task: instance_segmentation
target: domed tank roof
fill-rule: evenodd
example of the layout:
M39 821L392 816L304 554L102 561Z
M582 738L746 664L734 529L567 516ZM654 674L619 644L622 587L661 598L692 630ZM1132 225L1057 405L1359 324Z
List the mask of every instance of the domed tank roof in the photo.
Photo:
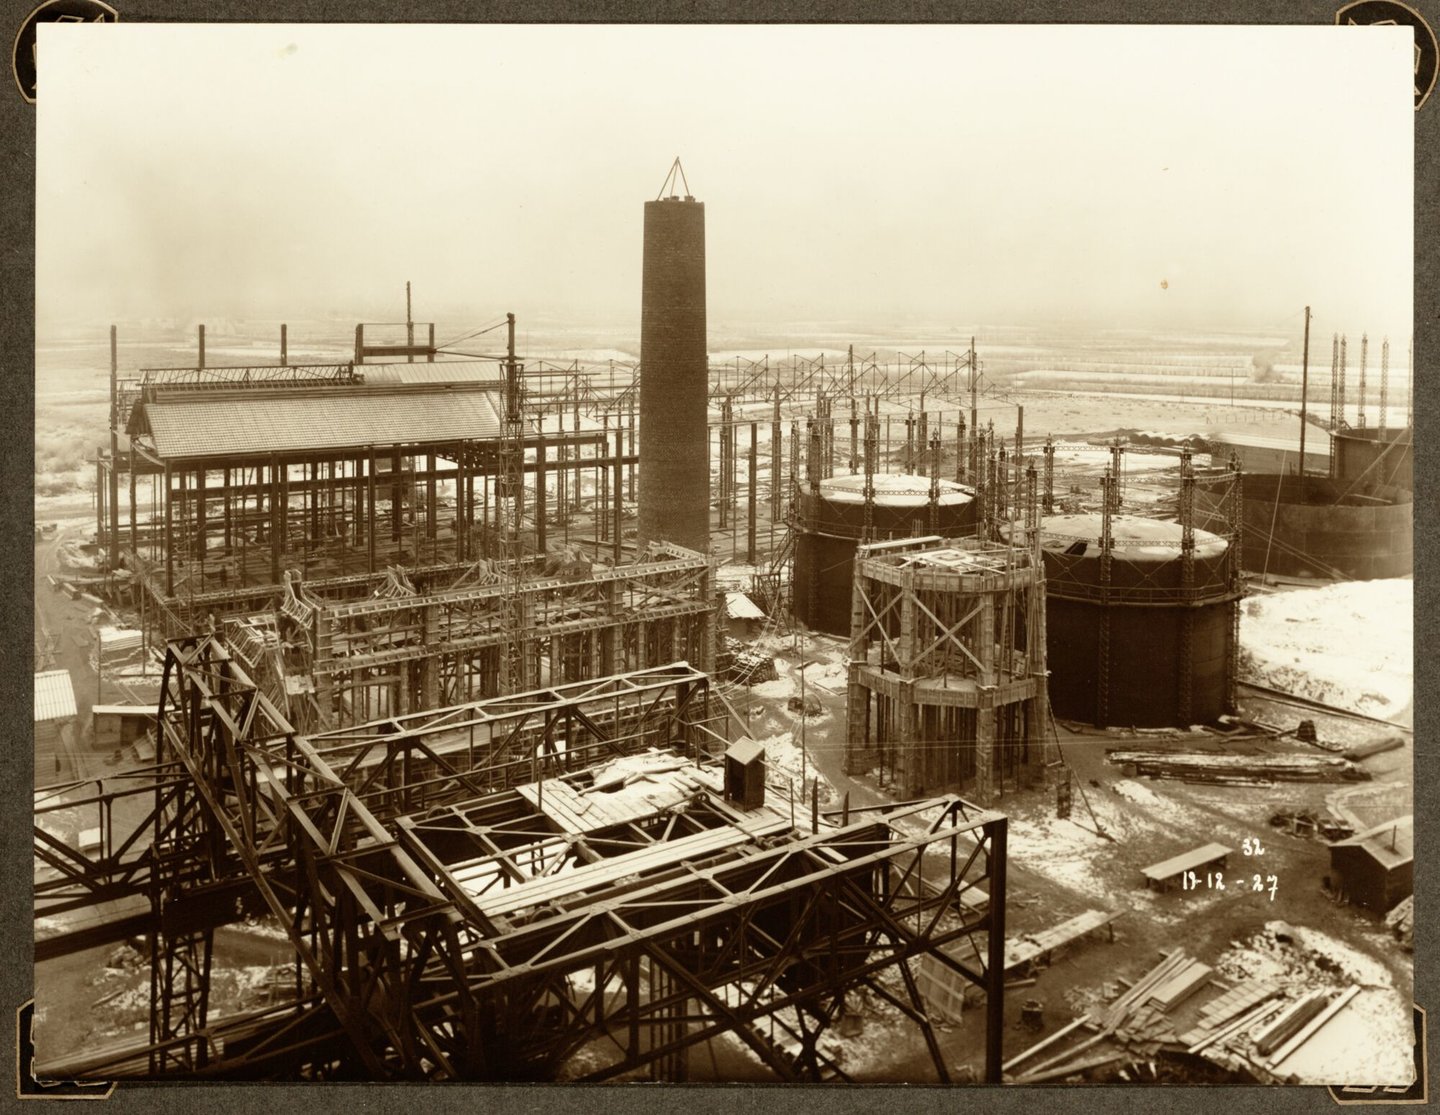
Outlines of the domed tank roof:
M923 507L929 504L930 478L922 475L878 473L873 476L876 506L897 507ZM820 480L820 495L829 502L863 504L865 479L863 474L848 474ZM973 490L954 482L941 479L938 483L939 491L938 502L940 506L951 507L963 506L972 502L974 497Z
M1179 558L1182 529L1179 523L1127 515L1115 515L1111 522L1113 552L1129 561L1167 561ZM1041 520L1041 547L1048 551L1064 552L1081 542L1086 547L1076 552L1098 556L1103 516L1099 513L1049 515ZM1230 545L1223 537L1202 529L1194 529L1195 557L1204 559L1221 557Z

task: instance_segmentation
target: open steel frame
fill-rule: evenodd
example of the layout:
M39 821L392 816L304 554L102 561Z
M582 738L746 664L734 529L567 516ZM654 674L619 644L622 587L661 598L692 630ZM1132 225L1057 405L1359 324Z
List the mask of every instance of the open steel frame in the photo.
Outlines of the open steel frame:
M730 1032L784 1079L844 1079L819 1040L861 987L889 1002L920 1029L942 1081L949 1073L913 971L925 955L987 992L986 1079L1001 1078L1006 819L950 798L873 811L803 834L773 811L747 813L702 787L682 803L630 821L567 834L540 805L507 786L583 784L598 758L664 741L694 763L723 738L724 714L712 715L707 676L681 664L308 737L296 733L213 635L170 643L161 702L161 765L91 797L108 816L130 818L88 857L72 853L36 820L36 856L65 877L47 889L36 915L93 907L143 916L153 946L150 1042L66 1065L78 1075L419 1079L549 1079L582 1048L589 1080L649 1071L656 1078L683 1078L685 1049ZM209 986L215 927L261 905L283 925L296 954L294 1000L244 1016L212 1019ZM488 910L460 881L458 866L485 862L501 887L549 886L562 860L573 867L561 897ZM104 943L136 921L46 945L46 956ZM116 809L114 802L150 794L148 808ZM961 901L972 886L989 893L986 904ZM52 792L52 806L74 808L73 796Z
M665 543L654 543L631 562L613 566L565 565L548 558L478 563L460 585L420 593L403 570L394 569L365 599L331 598L324 583L315 587L286 578L277 617L277 644L284 648L283 661L247 656L251 671L294 725L303 730L361 722L386 715L453 705L469 700L632 671L683 659L708 672L714 661L712 569L706 556ZM266 676L279 672L298 683Z

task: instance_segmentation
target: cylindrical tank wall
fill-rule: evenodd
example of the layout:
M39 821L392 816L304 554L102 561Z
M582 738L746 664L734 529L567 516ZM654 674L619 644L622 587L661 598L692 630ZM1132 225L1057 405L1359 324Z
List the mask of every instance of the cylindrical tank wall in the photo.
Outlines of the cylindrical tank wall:
M1213 721L1227 710L1227 662L1232 651L1235 598L1228 542L1214 533L1197 529L1188 582L1180 547L1182 529L1176 523L1117 515L1112 522L1113 550L1107 569L1101 558L1100 515L1049 516L1043 523L1042 550L1046 573L1046 627L1050 701L1056 716L1104 726L1166 727Z
M815 630L843 637L850 634L855 550L864 531L865 507L862 499L828 497L823 489L818 496L810 492L802 493L794 542L795 548L792 587L792 612L798 620ZM977 510L968 490L946 481L934 521L928 501L887 502L882 491L871 508L872 541L935 533L945 537L961 537L972 533ZM897 478L924 485L929 482L912 476ZM883 485L886 477L876 476L877 486Z
M1225 711L1227 647L1232 636L1231 615L1234 601L1189 608L1170 608L1109 605L1110 626L1104 726L1166 727L1213 721ZM1047 653L1051 707L1057 716L1092 724L1100 722L1100 633L1102 604L1047 596ZM1184 629L1187 614L1191 617L1190 704L1188 716L1180 710Z
M709 441L707 431L708 362L706 331L704 206L694 200L667 199L645 203L643 253L637 533L640 542L664 540L703 552L709 549Z
M1406 576L1413 572L1413 497L1407 489L1379 487L1365 494L1323 477L1306 477L1303 486L1297 476L1254 475L1245 477L1243 515L1244 542L1242 560L1246 571L1294 577L1369 579ZM1197 519L1207 515L1218 521L1223 512L1224 493L1201 484L1196 491Z
M1332 451L1335 461L1335 477L1343 485L1366 491L1375 487L1395 487L1409 491L1413 489L1413 432L1409 429L1385 429L1384 434L1377 428L1356 428L1332 433Z
M853 568L857 539L841 538L801 530L794 534L793 615L811 629L839 636L849 635L851 623Z

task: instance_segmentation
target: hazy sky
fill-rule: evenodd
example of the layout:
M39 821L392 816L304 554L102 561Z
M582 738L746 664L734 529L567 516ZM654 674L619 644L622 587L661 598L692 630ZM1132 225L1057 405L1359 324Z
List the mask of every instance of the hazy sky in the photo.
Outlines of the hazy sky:
M881 27L542 28L481 26L107 25L42 25L39 52L36 297L40 316L201 320L237 316L403 317L404 280L415 283L417 318L463 325L503 314L639 323L642 202L657 195L673 156L682 157L692 192L706 204L711 324L750 319L1040 323L1068 319L1147 327L1291 326L1307 301L1327 330L1410 333L1413 216L1411 39L1407 28Z

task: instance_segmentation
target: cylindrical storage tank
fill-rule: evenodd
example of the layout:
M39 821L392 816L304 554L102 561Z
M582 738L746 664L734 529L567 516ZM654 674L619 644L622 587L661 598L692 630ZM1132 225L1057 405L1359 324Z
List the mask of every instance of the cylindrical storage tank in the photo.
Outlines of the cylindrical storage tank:
M708 363L706 328L704 206L693 198L669 198L645 203L642 287L641 355L639 406L639 480L637 532L640 543L664 540L705 553L709 547L709 442L707 430Z
M864 531L866 512L863 474L834 476L820 481L818 495L807 489L801 495L793 537L795 546L792 586L792 610L796 618L812 629L840 636L850 635L854 553ZM932 516L929 478L921 475L876 474L873 478L875 497L871 508L872 542L933 533L952 539L972 533L977 512L972 489L949 481L939 480L939 492Z
M1413 572L1413 494L1407 489L1382 485L1370 487L1314 475L1308 477L1246 474L1243 485L1243 568L1256 574L1303 578L1363 580L1407 576ZM1196 488L1197 520L1207 525L1223 522L1228 512L1228 481L1201 481Z
M1046 575L1047 647L1050 703L1057 716L1102 726L1166 727L1213 721L1227 710L1227 665L1234 651L1234 623L1238 599L1227 539L1197 528L1188 578L1180 524L1124 515L1112 517L1110 561L1103 561L1100 513L1047 516L1043 521L1041 543Z
M1338 429L1331 434L1332 453L1335 463L1335 479L1347 487L1365 491L1375 488L1393 487L1413 491L1413 431L1408 428L1371 428Z

